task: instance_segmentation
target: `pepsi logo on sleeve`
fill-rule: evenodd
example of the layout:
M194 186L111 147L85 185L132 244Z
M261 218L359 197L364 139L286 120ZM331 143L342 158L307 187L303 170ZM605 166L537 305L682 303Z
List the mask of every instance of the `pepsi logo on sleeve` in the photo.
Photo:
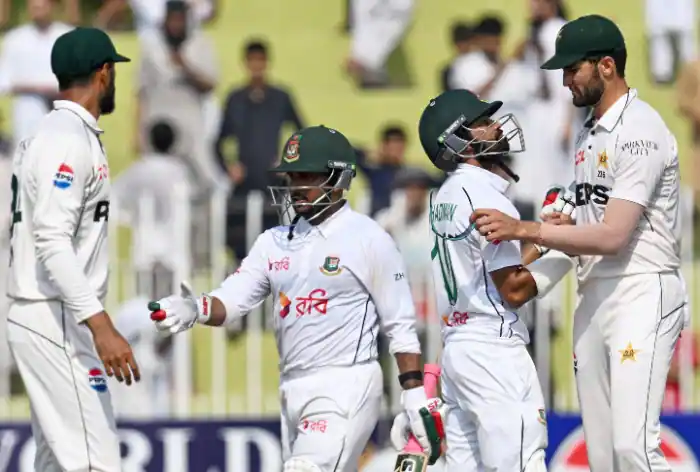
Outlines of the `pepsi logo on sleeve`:
M74 173L73 168L63 162L59 167L54 177L53 183L56 188L62 189L66 189L70 188L73 182L74 178Z

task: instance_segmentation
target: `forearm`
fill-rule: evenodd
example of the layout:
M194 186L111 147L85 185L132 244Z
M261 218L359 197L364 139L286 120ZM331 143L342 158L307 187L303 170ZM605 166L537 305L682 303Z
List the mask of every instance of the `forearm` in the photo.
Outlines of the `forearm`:
M211 305L209 318L205 324L209 326L221 326L225 323L227 314L225 306L221 300L215 297L210 297Z
M37 258L42 263L52 282L58 290L61 300L78 323L83 322L94 315L104 311L104 307L91 287L86 276L80 268L79 262L70 242L62 243L58 241L49 241L42 235L35 235Z
M525 266L533 262L541 257L541 254L534 243L524 242L522 246L522 265Z
M396 353L395 357L400 375L409 372L423 372L421 354L413 353ZM409 389L422 386L424 381L417 379L411 379L404 382L403 381L402 388Z
M188 82L194 87L201 93L206 93L214 89L215 85L214 81L210 79L204 75L184 64L182 69Z
M628 236L616 230L606 223L599 223L588 225L561 225L543 224L535 222L527 222L526 236L522 240L534 243L572 255L615 255L624 245Z

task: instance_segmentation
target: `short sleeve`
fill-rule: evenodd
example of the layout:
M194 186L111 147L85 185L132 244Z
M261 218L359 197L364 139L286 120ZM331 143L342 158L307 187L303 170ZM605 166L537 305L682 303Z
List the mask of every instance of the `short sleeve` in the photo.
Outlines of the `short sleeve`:
M243 259L239 268L222 282L221 286L210 293L211 296L220 300L226 308L227 320L246 315L264 301L270 293L270 282L267 270L266 247L269 242L268 233L262 233L256 240L248 255Z
M625 200L647 207L652 197L665 169L669 151L676 153L675 146L669 146L668 139L665 131L659 130L655 131L639 125L635 126L630 123L635 129L622 132L616 147L615 155L611 164L614 177L614 183L610 197Z
M487 272L490 273L504 268L522 265L522 261L520 245L520 241L497 241L499 242L488 243L482 250L482 257L484 261Z

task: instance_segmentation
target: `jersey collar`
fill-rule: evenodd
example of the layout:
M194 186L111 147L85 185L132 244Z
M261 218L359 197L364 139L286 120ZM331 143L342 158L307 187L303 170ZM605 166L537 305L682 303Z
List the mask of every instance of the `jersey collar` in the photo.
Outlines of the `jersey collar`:
M459 164L453 174L467 175L471 178L477 179L493 187L501 193L505 194L510 186L510 182L494 173L485 169L469 164Z
M75 102L67 100L57 100L53 102L54 109L58 110L62 109L70 111L74 113L91 129L98 135L103 133L104 131L98 126L97 121L94 116L89 113L84 107Z
M306 220L302 218L298 223L295 229L302 233L315 230L319 232L324 238L328 238L339 226L342 226L342 222L351 211L349 203L345 202L345 204L326 220L317 225L312 225Z
M637 96L637 89L630 88L628 92L619 98L603 115L595 124L594 127L601 127L610 133L613 130L619 121L624 111L627 107Z

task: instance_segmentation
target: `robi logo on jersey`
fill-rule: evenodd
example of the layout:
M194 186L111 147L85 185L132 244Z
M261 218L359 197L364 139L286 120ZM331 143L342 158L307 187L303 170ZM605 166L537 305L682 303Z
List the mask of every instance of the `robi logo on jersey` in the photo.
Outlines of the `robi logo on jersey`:
M607 205L609 198L608 192L609 193L611 189L602 185L594 185L587 183L581 183L576 185L576 206L583 206L591 202L601 205Z

